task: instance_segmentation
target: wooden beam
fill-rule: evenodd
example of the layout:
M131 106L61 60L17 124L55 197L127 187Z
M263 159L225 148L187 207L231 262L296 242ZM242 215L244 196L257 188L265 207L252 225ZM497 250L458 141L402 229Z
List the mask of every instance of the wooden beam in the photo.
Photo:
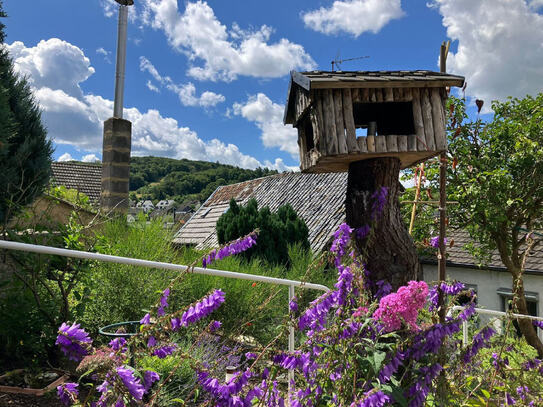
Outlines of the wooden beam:
M436 151L434 132L433 122L432 115L432 110L429 93L428 89L422 89L421 91L422 113L424 125L425 137L426 146L429 151Z
M324 93L324 100L322 106L323 111L324 115L324 125L326 141L327 151L327 155L333 155L338 154L338 147L336 131L334 107L334 103L332 94L332 90L327 89L323 91Z
M356 131L353 112L352 99L351 89L343 89L342 93L343 103L343 115L345 124L346 132L346 141L348 153L358 152L359 148L356 139Z
M444 112L443 110L442 101L439 93L439 89L430 89L431 95L432 114L434 131L437 151L445 151L447 147L447 142L446 137Z
M375 148L376 152L380 153L387 152L386 137L388 136L376 136L375 139Z
M398 135L397 137L398 151L401 152L405 152L409 151L408 148L408 138L411 138L415 140L416 139L412 136L402 135Z
M423 120L421 102L420 93L420 89L412 89L412 93L413 99L412 103L416 142L417 140L417 151L427 151L425 136L425 129ZM412 142L410 145L412 146Z
M371 153L377 152L376 151L375 140L375 136L371 135L369 135L366 137L367 147L367 151Z
M333 97L334 103L333 105L335 116L336 133L338 142L338 154L345 154L348 152L345 132L345 128L343 116L343 110L342 106L343 104L342 91L339 89L333 89Z

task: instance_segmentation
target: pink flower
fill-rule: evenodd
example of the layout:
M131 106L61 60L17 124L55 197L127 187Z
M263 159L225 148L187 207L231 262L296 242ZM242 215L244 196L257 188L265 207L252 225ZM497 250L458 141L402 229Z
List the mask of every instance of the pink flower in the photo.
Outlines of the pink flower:
M396 293L389 294L381 299L379 307L374 313L373 318L382 322L386 332L388 332L401 329L403 325L410 329L418 329L416 322L419 310L423 308L426 302L426 298L428 294L428 285L424 282L410 281L407 286L400 287Z

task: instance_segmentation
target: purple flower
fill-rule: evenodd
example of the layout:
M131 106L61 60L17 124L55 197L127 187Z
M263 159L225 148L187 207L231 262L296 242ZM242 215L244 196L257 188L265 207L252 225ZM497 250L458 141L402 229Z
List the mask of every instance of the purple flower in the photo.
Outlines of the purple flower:
M361 240L368 236L370 231L370 226L366 224L366 225L363 226L357 229L356 230L356 235L357 239Z
M161 359L163 359L172 354L177 348L176 344L172 344L168 345L162 346L154 350L152 354L157 357Z
M72 405L75 401L79 393L77 389L78 385L77 383L65 383L58 386L57 389L57 394L61 401L64 405L68 406Z
M206 256L202 260L202 264L204 268L206 267L215 261L223 259L229 256L235 255L243 252L247 250L256 244L257 234L254 232L229 244L219 249L218 251L214 249Z
M506 405L514 405L516 402L514 398L508 393L506 391L505 395Z
M137 400L141 400L145 391L145 389L140 380L135 378L131 369L127 367L117 367L116 371L118 375L127 389L130 394Z
M439 248L439 236L433 236L435 237L431 237L430 242L430 246L431 246L435 248ZM444 244L446 245L448 241L448 239L446 238L444 238Z
M150 336L148 339L147 346L148 348L156 346L156 340L154 336Z
M155 372L151 370L146 370L144 373L144 379L143 377L144 387L146 392L152 387L153 383L159 380L160 380L160 376Z
M117 351L123 347L126 343L126 339L122 337L118 337L120 338L116 338L109 342L109 346L114 350Z
M463 359L466 364L470 362L473 357L478 353L480 349L489 345L489 340L495 333L494 329L489 327L485 327L477 334L473 338L471 347L468 348L465 353Z
M388 191L388 187L379 187L374 193L371 197L373 201L372 208L371 213L372 211L372 220L376 221L375 220L380 217L385 206L387 202Z
M298 306L296 297L295 297L290 301L289 306L289 308L291 312L297 312L298 310Z
M543 320L532 320L533 325L538 328L543 329Z
M246 358L250 360L258 358L256 354L251 352L247 352L245 355Z
M370 390L369 392L365 393L363 400L353 402L350 407L381 407L385 406L391 402L390 397L385 394L381 391Z
M525 401L526 399L526 397L530 392L529 388L526 386L518 386L516 390L517 393L521 399L521 400Z
M84 330L80 328L80 324L75 323L71 326L63 322L59 329L56 344L59 345L62 351L70 360L79 361L86 355L87 355L92 343L92 341Z
M215 321L217 320L210 322L209 328L210 332L214 332L218 330L222 325L223 324L219 321Z
M225 301L225 293L220 290L215 290L214 292L186 310L181 317L180 324L182 326L186 326L196 322L212 313L215 310Z
M148 313L140 320L140 324L144 325L148 325L150 322L150 314Z

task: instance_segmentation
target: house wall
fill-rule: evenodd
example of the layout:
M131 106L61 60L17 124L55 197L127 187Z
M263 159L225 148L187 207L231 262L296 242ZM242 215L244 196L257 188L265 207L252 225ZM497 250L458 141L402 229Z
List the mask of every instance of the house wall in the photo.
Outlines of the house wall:
M498 292L499 288L511 289L512 285L512 281L510 273L505 271L496 271L477 269L462 267L452 267L448 266L446 270L448 279L461 281L463 283L476 286L477 293L478 307L492 310L503 311L503 298ZM526 274L524 277L524 284L526 293L535 295L537 302L537 316L543 316L543 273L539 275ZM438 270L437 265L430 265L423 265L424 280L429 284L438 280ZM540 338L543 338L543 331L538 329ZM481 317L482 322L489 319Z

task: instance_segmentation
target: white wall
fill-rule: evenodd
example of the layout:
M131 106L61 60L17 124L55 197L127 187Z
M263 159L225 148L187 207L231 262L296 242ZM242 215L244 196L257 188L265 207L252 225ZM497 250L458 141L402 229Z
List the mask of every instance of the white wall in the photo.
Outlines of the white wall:
M447 279L460 281L466 284L475 285L477 288L478 307L498 311L502 311L502 298L497 292L498 289L503 288L511 289L512 285L512 281L510 273L505 271L492 271L480 269L473 269L461 267L446 267ZM543 272L542 275L524 275L524 287L526 292L534 293L538 294L538 299L537 316L543 316ZM423 267L424 279L428 284L435 283L438 277L438 272L437 265L429 265L425 264ZM539 336L542 337L543 333L540 329Z

